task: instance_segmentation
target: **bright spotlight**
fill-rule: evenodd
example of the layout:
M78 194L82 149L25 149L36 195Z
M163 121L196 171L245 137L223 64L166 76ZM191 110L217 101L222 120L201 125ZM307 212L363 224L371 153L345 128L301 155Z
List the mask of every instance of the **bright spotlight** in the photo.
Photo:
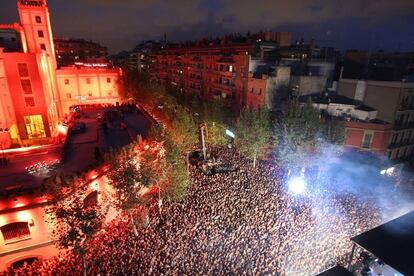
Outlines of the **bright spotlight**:
M306 183L303 177L295 177L291 179L290 179L288 183L288 186L289 190L295 194L302 194L305 192L306 188Z
M394 167L391 167L387 169L386 172L388 175L392 175L394 172Z

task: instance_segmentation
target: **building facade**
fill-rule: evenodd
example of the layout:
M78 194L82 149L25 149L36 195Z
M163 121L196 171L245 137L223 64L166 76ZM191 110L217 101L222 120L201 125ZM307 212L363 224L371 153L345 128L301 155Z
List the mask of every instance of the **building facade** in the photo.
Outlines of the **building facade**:
M66 68L58 71L49 12L46 0L18 0L17 6L20 19L20 23L0 25L0 29L12 30L19 34L21 46L19 51L5 51L0 48L0 83L1 91L0 118L1 140L8 141L2 143L2 147L8 147L14 144L28 145L42 143L48 143L54 134L59 121L68 110L68 99L60 96L66 96L70 93L77 96L84 96L82 104L95 103L102 100L106 103L114 103L119 100L118 94L117 80L120 74L120 70L104 68L81 73L78 67ZM68 92L67 87L63 85L58 86L58 78L71 79L74 83L76 78L82 84L82 78L85 74L90 76L91 82L95 79L95 85L91 85L89 90L80 85L79 89ZM111 79L109 84L103 80Z
M320 110L322 115L328 120L335 119L345 126L345 137L344 146L353 149L363 152L367 152L368 151L377 154L382 159L386 159L387 157L389 142L393 133L393 125L377 118L377 110L368 106L363 105L359 102L355 102L353 99L342 96L323 96L315 95L300 97L299 99L303 104L312 99L312 104L316 109Z
M88 67L81 67L63 67L56 72L57 81L63 113L68 114L71 106L96 103L111 104L115 103L119 101L118 90L118 85L117 81L120 74L120 69L116 68L108 69L110 68Z
M253 57L253 53L258 46L257 42L251 43L227 44L222 41L220 45L210 45L175 48L162 50L155 54L153 62L155 77L160 83L171 86L179 92L196 95L205 100L219 99L236 110L243 108L254 108L265 107L272 109L274 99L279 88L283 86L288 87L290 78L290 69L286 67L277 67L275 63L266 67L265 71L261 71L263 59Z
M393 124L393 131L389 143L387 153L388 158L392 160L405 160L411 157L414 152L414 83L378 81L369 81L349 79L340 79L338 86L338 94L345 96L377 109L377 118L388 123Z

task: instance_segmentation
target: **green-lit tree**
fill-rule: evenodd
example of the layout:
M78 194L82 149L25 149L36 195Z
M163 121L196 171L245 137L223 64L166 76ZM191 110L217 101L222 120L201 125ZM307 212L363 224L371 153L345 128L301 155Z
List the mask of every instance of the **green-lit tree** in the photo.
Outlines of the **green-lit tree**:
M198 127L195 121L193 116L188 113L183 107L178 107L175 113L175 116L172 122L172 138L174 142L180 149L181 153L186 154L187 158L187 166L189 166L188 156L193 146L197 143L198 139L197 132Z
M271 138L269 112L265 109L260 109L256 110L250 109L246 109L248 110L243 110L235 128L236 132L235 144L239 148L240 152L248 158L253 160L253 167L257 166L256 165L256 160L265 154L269 147Z
M153 171L157 171L157 179L162 198L175 201L180 201L185 197L189 180L186 170L185 164L180 157L180 148L174 142L169 132L161 125L152 126L149 137L151 139L162 145L164 150L163 157L164 157Z
M227 144L228 140L225 134L225 130L227 129L231 122L231 113L229 109L225 107L222 101L216 101L209 102L205 102L202 109L201 114L202 121L204 122L206 133L206 142L211 146L222 146Z

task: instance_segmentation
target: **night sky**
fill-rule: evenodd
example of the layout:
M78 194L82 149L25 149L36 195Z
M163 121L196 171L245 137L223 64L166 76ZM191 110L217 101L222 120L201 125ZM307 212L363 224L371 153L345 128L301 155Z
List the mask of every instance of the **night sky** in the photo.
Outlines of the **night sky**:
M307 42L313 36L321 46L330 45L343 49L361 49L401 51L414 51L414 0L69 0L48 0L55 36L82 38L99 42L108 47L111 53L123 50L130 50L140 41L150 39L160 39L166 31L169 40L176 41L190 40L236 32L244 33L248 31L254 32L259 30L292 31L294 39L304 38ZM10 23L18 20L16 0L1 0L0 13L0 23Z

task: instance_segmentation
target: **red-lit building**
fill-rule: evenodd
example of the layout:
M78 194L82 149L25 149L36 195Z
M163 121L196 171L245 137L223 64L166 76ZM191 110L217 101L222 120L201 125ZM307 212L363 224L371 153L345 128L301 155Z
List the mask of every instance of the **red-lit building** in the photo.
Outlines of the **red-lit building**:
M120 70L107 68L103 66L87 66L75 66L58 70L55 53L55 48L48 8L46 0L18 0L17 6L21 23L5 24L0 24L0 30L7 30L16 32L20 38L21 46L19 51L4 51L0 47L0 85L1 89L0 120L0 136L1 148L7 148L14 144L30 145L40 143L48 143L54 134L59 121L69 110L65 100L68 93L64 82L58 82L59 77L78 83L77 88L72 90L73 98L78 100L70 103L86 104L90 102L113 103L119 100L116 81L120 74ZM110 79L111 86L106 85ZM87 80L82 81L85 75ZM85 69L79 71L80 67Z
M253 70L251 65L254 59L253 53L260 49L261 37L274 41L270 48L274 49L278 47L277 40L290 45L290 36L284 33L280 34L276 33L272 36L268 33L259 33L258 40L242 43L229 42L223 39L217 43L200 43L193 45L161 50L154 56L153 63L155 67L155 79L164 84L169 85L181 93L194 94L206 100L219 99L235 109L246 107L256 108L267 105L271 109L271 102L277 89L280 77L282 71L273 68L273 74L267 72L258 74ZM287 79L283 84L288 85L290 75L290 70L287 75Z

